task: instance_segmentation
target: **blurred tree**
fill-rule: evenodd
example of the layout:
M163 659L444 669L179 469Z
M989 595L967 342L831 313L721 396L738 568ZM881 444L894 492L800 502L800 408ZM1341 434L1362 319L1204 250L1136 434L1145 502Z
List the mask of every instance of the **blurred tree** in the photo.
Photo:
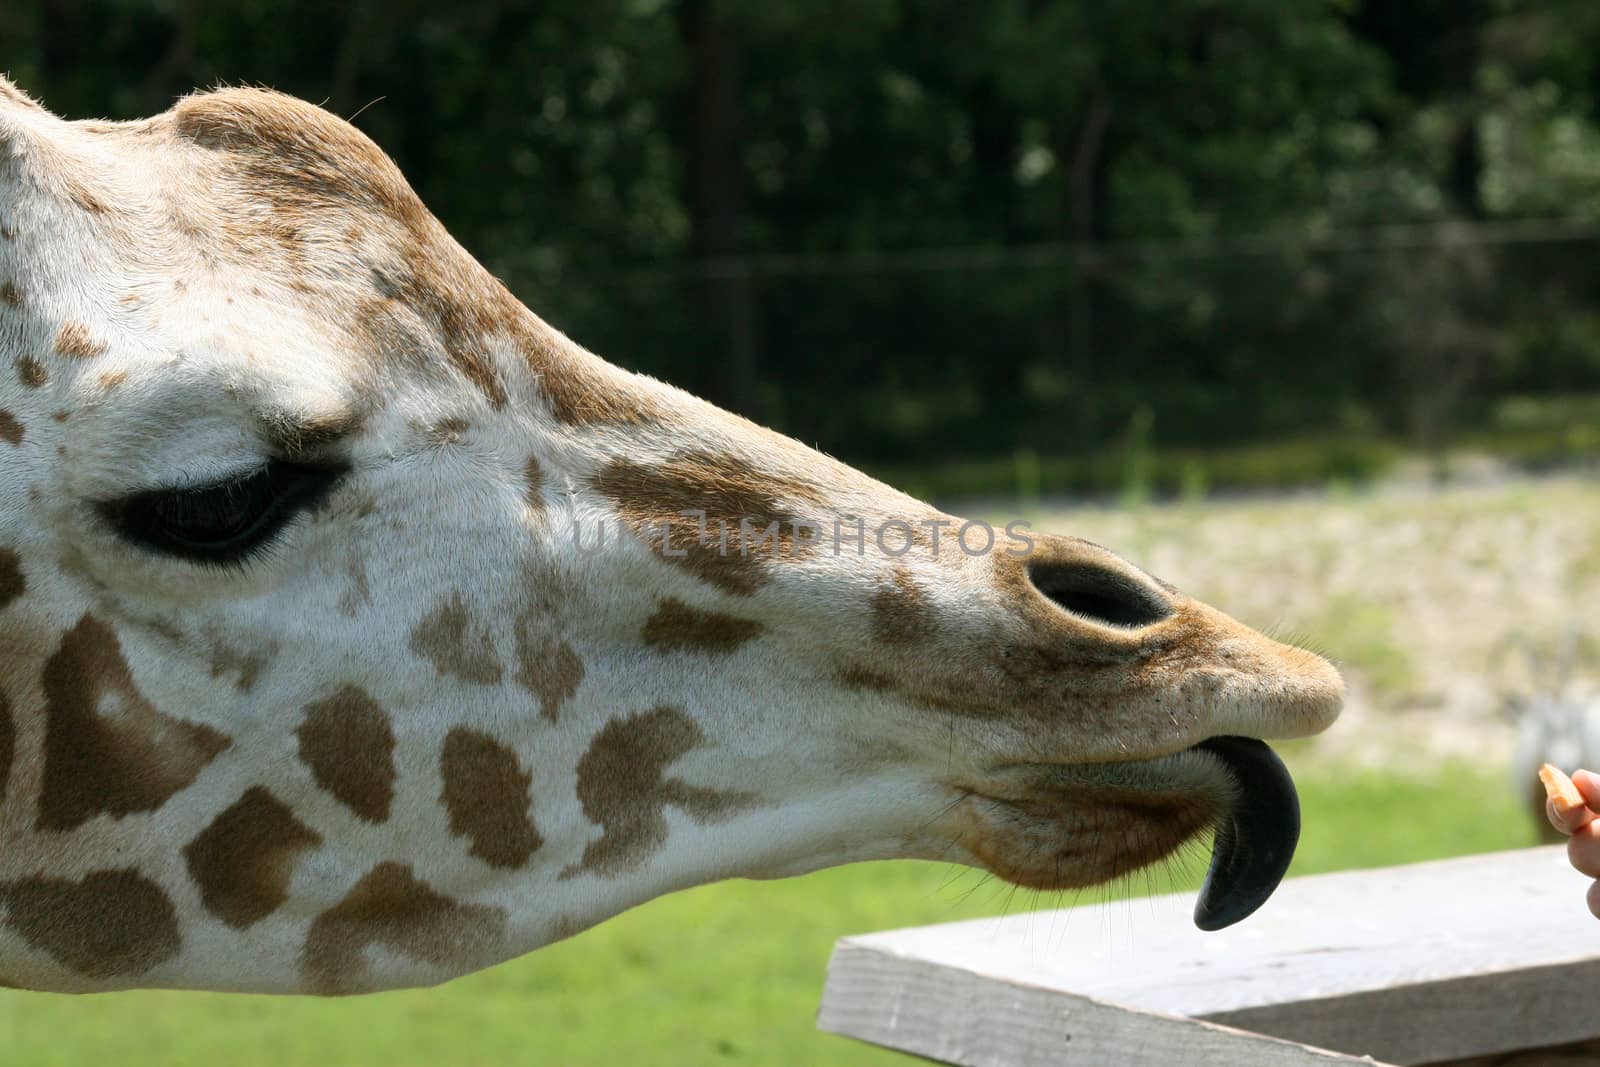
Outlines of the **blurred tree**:
M0 56L23 85L66 115L144 116L198 85L268 83L350 116L390 152L443 221L541 314L617 361L657 374L858 460L1011 454L1020 443L1049 455L1118 447L1136 417L1152 445L1236 442L1375 426L1438 446L1501 394L1600 387L1594 244L1600 231L1600 6L1577 0L1122 0L995 0L979 9L958 0L769 0L761 5L712 0L485 0L446 8L411 0L353 0L333 7L307 0L8 0L0 9Z
M677 12L679 30L690 64L685 134L682 139L685 157L683 197L690 211L689 253L709 267L700 296L710 320L722 323L730 372L722 390L736 410L755 415L756 358L750 273L726 267L741 250L740 230L744 217L744 169L740 154L740 50L736 28L714 0L681 0Z

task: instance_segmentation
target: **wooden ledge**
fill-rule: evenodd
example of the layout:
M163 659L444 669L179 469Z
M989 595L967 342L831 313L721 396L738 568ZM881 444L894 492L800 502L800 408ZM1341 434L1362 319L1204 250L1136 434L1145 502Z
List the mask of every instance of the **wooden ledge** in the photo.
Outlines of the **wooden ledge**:
M1584 878L1568 866L1562 845L1399 867L1306 877L1287 881L1259 913L1223 932L1204 934L1192 926L1193 893L888 932L841 939L831 962L818 1025L823 1029L954 1064L1289 1064L1338 1063L1354 1056L1391 1064L1423 1064L1563 1045L1600 1038L1600 1005L1588 999L1600 985L1600 923L1586 911Z

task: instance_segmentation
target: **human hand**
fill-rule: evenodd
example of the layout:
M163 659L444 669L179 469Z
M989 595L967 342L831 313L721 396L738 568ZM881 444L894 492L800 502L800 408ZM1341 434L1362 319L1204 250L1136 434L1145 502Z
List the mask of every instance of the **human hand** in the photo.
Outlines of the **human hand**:
M1556 829L1570 837L1568 844L1569 861L1579 872L1591 878L1600 879L1600 821L1600 776L1586 770L1577 770L1570 778L1551 764L1544 764L1538 773L1547 793L1546 812L1548 819ZM1600 918L1600 881L1596 881L1588 890L1587 901L1590 912Z

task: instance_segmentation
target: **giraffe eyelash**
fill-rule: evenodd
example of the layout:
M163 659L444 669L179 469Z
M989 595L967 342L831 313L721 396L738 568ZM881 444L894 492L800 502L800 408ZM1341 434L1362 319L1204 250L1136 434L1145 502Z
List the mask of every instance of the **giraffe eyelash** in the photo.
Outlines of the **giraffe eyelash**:
M315 466L274 460L246 474L206 485L142 491L101 505L101 512L123 539L159 554L214 565L241 565L267 549L278 533L297 515L317 506L346 472L344 467Z

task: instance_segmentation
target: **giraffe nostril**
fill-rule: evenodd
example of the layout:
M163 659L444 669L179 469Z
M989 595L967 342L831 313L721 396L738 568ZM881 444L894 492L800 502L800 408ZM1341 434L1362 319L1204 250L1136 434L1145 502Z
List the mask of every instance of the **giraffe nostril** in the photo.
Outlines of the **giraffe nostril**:
M1028 568L1029 579L1041 593L1068 612L1095 622L1125 628L1141 628L1161 621L1174 614L1171 605L1159 592L1122 573L1093 562L1040 562Z

